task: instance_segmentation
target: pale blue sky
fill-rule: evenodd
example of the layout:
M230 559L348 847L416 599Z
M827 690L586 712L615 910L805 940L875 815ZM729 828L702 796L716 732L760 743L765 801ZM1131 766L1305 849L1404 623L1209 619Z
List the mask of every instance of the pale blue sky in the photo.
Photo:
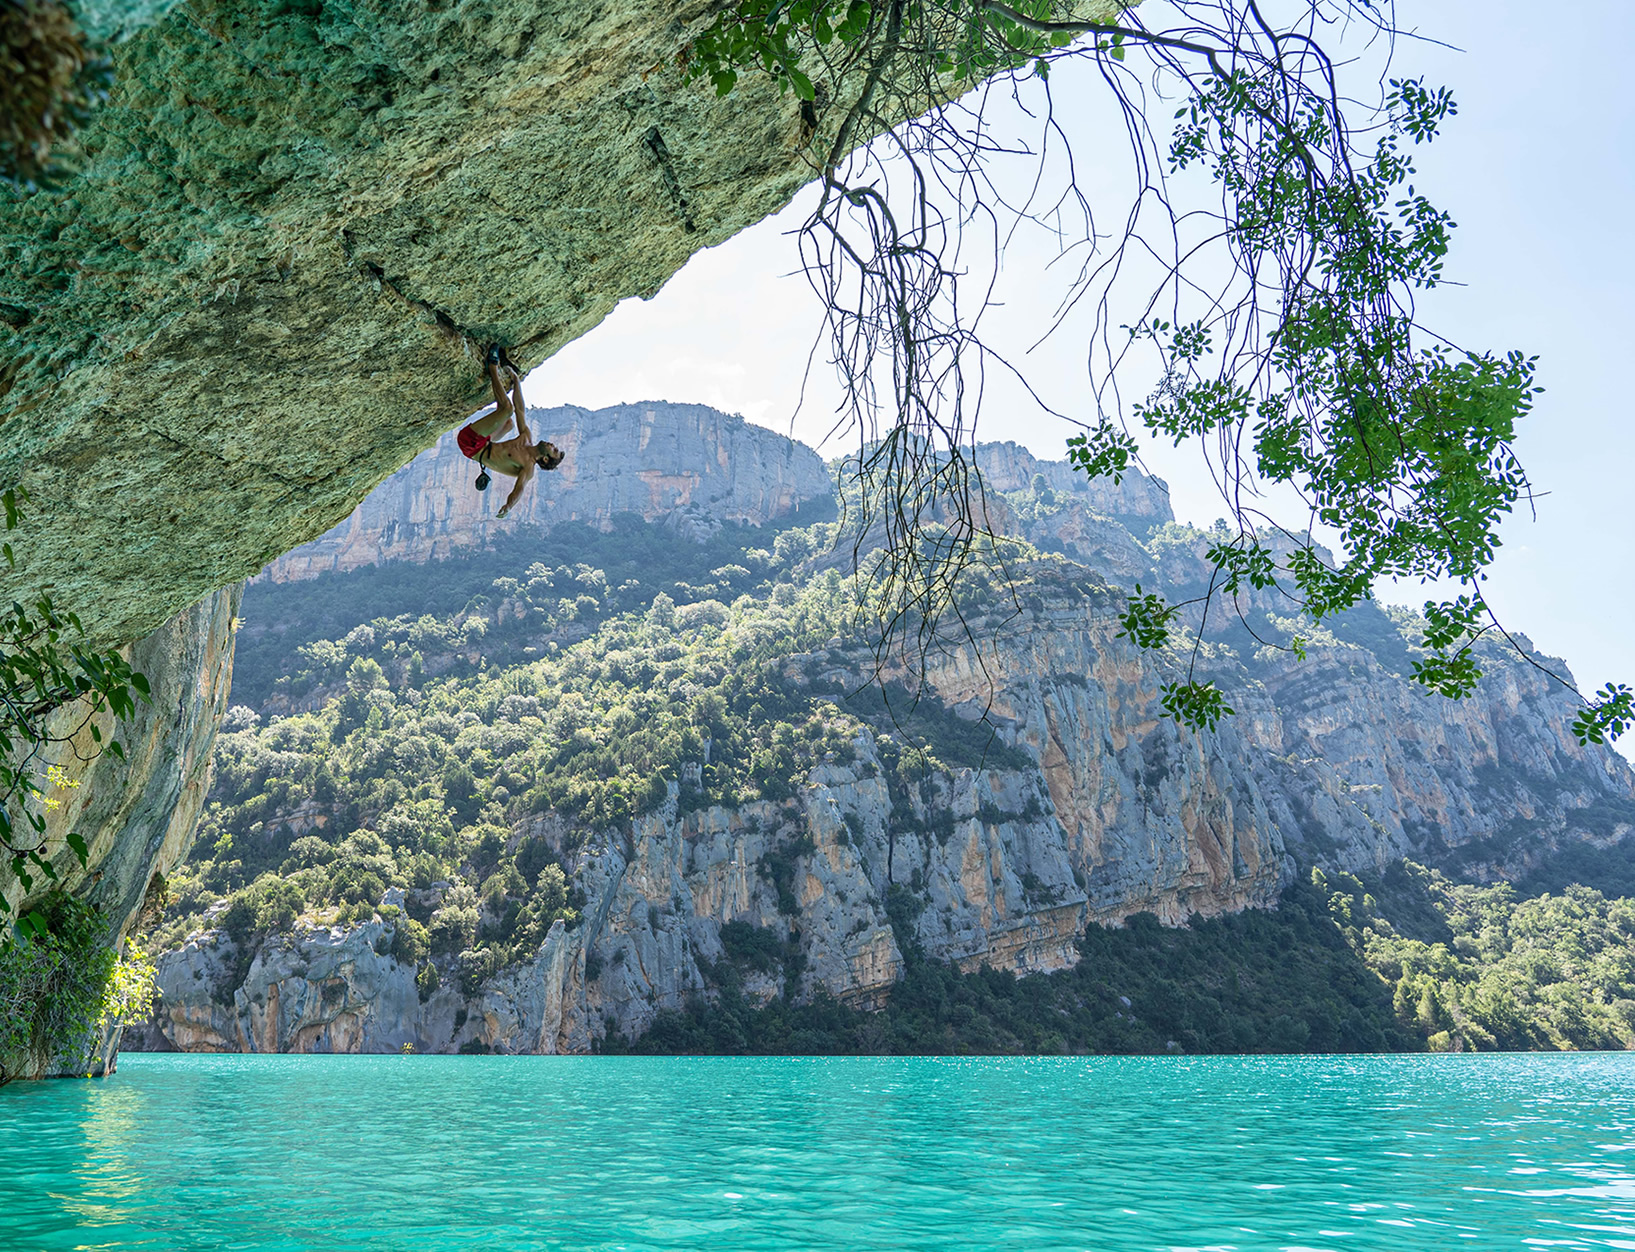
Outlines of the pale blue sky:
M1635 435L1625 394L1634 331L1635 267L1629 243L1635 124L1625 64L1635 31L1635 3L1588 0L1562 15L1511 0L1399 0L1399 22L1458 47L1459 52L1407 41L1397 49L1396 73L1424 75L1453 89L1460 110L1440 141L1420 155L1417 185L1459 222L1446 272L1464 286L1443 288L1421 306L1426 321L1465 346L1536 353L1545 393L1518 440L1521 459L1542 492L1538 520L1519 516L1508 523L1487 593L1507 623L1568 662L1586 690L1613 679L1635 684L1635 654L1629 624L1635 605L1635 540L1628 520ZM801 375L818 321L813 297L793 270L798 207L698 256L650 302L627 301L597 329L533 373L529 383L530 403L597 406L650 399L707 403L816 443L829 428L835 388L821 363L805 409L793 419ZM987 330L1009 354L1020 355L1052 304L1044 240L1022 238L1003 256L1002 299ZM1042 456L1060 458L1068 429L1003 386L991 394L979 437L1017 439ZM1083 333L1070 326L1027 360L1027 372L1057 407L1083 415ZM1194 453L1156 447L1148 463L1171 483L1173 503L1182 519L1207 524L1222 512ZM1091 135L1105 116L1089 82L1057 76L1058 99ZM1108 168L1080 170L1082 180L1113 209L1123 137L1107 134ZM1417 604L1424 592L1406 587L1389 598ZM1094 140L1080 145L1080 161L1097 149Z

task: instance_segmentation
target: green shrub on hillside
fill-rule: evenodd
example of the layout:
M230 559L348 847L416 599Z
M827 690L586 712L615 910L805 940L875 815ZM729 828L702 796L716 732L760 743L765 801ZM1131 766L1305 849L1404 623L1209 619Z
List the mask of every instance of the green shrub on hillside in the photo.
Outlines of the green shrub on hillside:
M395 959L405 964L417 966L430 954L430 937L427 928L410 917L402 917L395 921L390 953Z
M1635 899L1609 899L1591 888L1571 885L1561 894L1521 898L1509 883L1481 886L1455 883L1436 871L1409 863L1393 893L1398 899L1418 895L1431 904L1446 925L1446 940L1409 937L1390 921L1391 895L1383 907L1370 886L1352 875L1312 872L1313 885L1328 896L1330 912L1353 948L1393 991L1393 1010L1400 1021L1424 1034L1435 1050L1492 1050L1621 1049L1635 1046Z
M0 1083L10 1080L32 1057L79 1062L92 1054L101 1024L143 998L139 980L115 978L120 959L108 942L108 920L91 905L57 890L36 906L46 927L0 944ZM151 986L151 966L145 973Z
M217 741L215 781L190 862L174 879L175 908L160 940L178 943L216 899L228 904L217 922L242 948L295 925L303 912L345 924L369 920L385 892L395 887L439 902L417 914L431 959L459 965L464 982L532 955L556 921L578 920L564 859L658 807L675 790L681 810L793 798L817 763L851 761L865 720L893 732L880 746L901 803L934 769L953 766L1026 767L1027 757L929 699L810 686L784 673L785 659L845 637L857 608L855 587L837 573L797 569L833 545L832 525L780 532L770 553L730 527L704 548L658 529L622 524L576 549L607 554L611 568L538 562L473 589L469 565L436 567L463 591L445 616L397 614L349 624L344 614L402 607L401 593L428 576L419 566L286 586L262 598L291 614L288 625L250 624L244 636L263 669L283 669L262 710L235 704ZM528 828L547 812L569 820L550 841ZM310 638L313 619L347 626L338 638ZM305 711L278 712L304 691ZM654 570L678 576L655 591ZM549 541L573 549L572 530Z

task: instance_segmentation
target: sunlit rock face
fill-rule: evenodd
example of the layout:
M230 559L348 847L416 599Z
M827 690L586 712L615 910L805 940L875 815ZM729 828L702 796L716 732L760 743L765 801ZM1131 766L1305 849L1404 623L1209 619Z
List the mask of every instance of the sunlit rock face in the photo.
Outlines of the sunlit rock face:
M872 735L864 733L851 763L819 766L795 800L684 812L674 787L668 802L624 831L597 831L569 859L586 900L583 920L573 931L557 924L536 957L463 993L447 978L431 996L416 995L416 967L390 957L391 927L378 922L270 937L244 959L221 932L205 931L159 959L161 998L156 1019L129 1040L135 1047L211 1051L454 1051L473 1044L510 1052L585 1052L611 1030L633 1038L660 1012L712 992L712 966L727 959L721 928L734 921L772 932L799 954L801 969L792 977L784 964L745 977L745 993L762 1000L785 992L802 1001L821 990L857 1007L879 1007L902 974L903 957L885 907L891 883L909 884L925 906L913 923L913 939L929 956L973 970L985 965L1019 973L1065 969L1078 960L1077 938L1087 923L1152 908L1171 921L1272 902L1284 867L1275 833L1222 805L1202 754L1183 761L1167 786L1154 785L1150 821L1106 839L1104 815L1069 812L1066 828L1044 777L1026 770L964 770L936 774L919 785L905 809L893 807ZM576 843L571 825L550 814L528 828L564 850ZM1161 814L1160 790L1172 807Z
M392 931L379 921L348 929L309 930L262 945L242 973L230 965L238 953L231 943L191 942L161 958L164 1029L156 1032L151 1026L127 1030L126 1048L212 1052L391 1052L435 1034L453 1035L455 1015L464 1002L455 990L444 989L423 1001L415 987L413 966L405 968L385 951Z
M211 595L128 650L131 662L150 682L152 699L116 725L106 712L81 726L74 738L51 753L67 784L47 789L59 806L46 811L45 847L62 887L96 905L109 920L111 943L117 944L147 905L158 906L154 897L162 879L188 852L208 786L212 749L230 689L235 619L242 593L237 586ZM35 1057L20 1076L86 1072L86 1064L75 1058ZM36 875L33 897L8 873L2 881L7 902L18 911L50 885ZM125 758L99 751L90 734L92 725L121 744ZM56 717L54 727L67 730L83 722L83 712L72 706ZM87 842L88 862L83 867L65 841L75 831Z
M1021 973L1070 967L1084 926L1151 910L1170 923L1272 903L1291 866L1254 779L1231 766L1246 750L1236 730L1192 737L1158 716L1157 670L1115 636L1114 593L1094 583L1058 591L1023 623L1009 622L1004 645L982 657L996 686L990 713L997 739L1024 755L1002 767L938 771L894 799L871 731L858 734L852 760L819 765L791 801L684 810L676 786L659 810L620 829L578 830L557 814L534 819L517 837L541 836L563 853L585 902L581 924L553 931L537 957L457 996L446 977L435 997L415 997L415 966L385 959L379 929L297 931L236 959L225 936L207 931L160 959L162 1006L139 1046L242 1050L455 1050L475 1044L506 1051L584 1051L611 1030L635 1037L661 1012L712 992L711 967L727 958L722 928L735 921L776 935L799 955L798 974L781 964L744 980L751 996L830 994L855 1006L878 1007L902 973L903 957L886 906L894 882L923 904L909 933L928 956L972 970L985 965ZM837 649L793 658L787 672L794 682L859 682L868 657ZM981 668L972 650L928 674L937 696L974 716Z
M78 729L71 739L48 750L48 764L58 765L67 784L45 789L56 808L40 809L46 821L45 847L62 885L116 917L121 932L142 902L154 867L165 873L186 851L208 784L211 754L230 686L235 618L242 592L236 587L214 594L129 649L130 664L150 681L151 700L137 703L134 715L116 723L106 711L87 721L83 709L72 705L55 716L49 727L53 734ZM90 866L81 867L65 841L75 831L87 841ZM17 909L31 899L14 880L3 885L7 902ZM101 750L91 736L93 727L107 740L118 739L124 759Z
M1068 462L1038 458L1021 445L1008 441L980 444L976 459L985 484L994 491L1011 492L1031 489L1037 476L1052 490L1066 495L1075 501L1075 514L1112 519L1134 535L1143 536L1152 526L1174 520L1168 488L1161 478L1133 470L1116 483L1110 478L1089 479Z
M1305 663L1231 629L1211 630L1205 665L1238 713L1210 733L1191 733L1161 714L1160 691L1174 664L1118 638L1124 588L1138 580L1182 598L1204 573L1202 537L1176 537L1161 482L1132 474L1116 489L1092 487L1066 468L1002 444L979 450L985 481L993 492L1026 492L1037 474L1054 494L1046 508L1016 495L1001 504L1016 533L1070 556L1018 563L1019 599L996 596L970 618L970 634L897 669L955 716L991 725L996 758L981 767L939 770L896 795L887 784L879 730L861 730L848 757L819 764L789 801L688 809L676 784L656 811L616 828L578 829L558 812L525 818L513 838L543 837L561 855L584 902L576 927L556 926L532 959L464 989L447 970L435 993L418 995L414 967L391 958L389 925L298 931L240 955L219 932L206 930L160 960L163 1001L142 1046L246 1050L452 1051L473 1046L516 1052L587 1051L609 1032L638 1035L663 1011L713 993L735 922L783 943L786 958L742 973L750 998L831 996L864 1007L880 1004L903 970L905 945L968 970L1055 971L1075 963L1083 929L1149 911L1168 924L1272 905L1298 864L1373 870L1405 855L1481 877L1524 873L1570 843L1621 841L1635 825L1635 775L1618 755L1571 739L1572 697L1526 659L1492 648L1478 693L1463 703L1425 695L1407 681L1408 641L1385 613L1372 607L1311 644ZM870 650L838 641L781 662L788 682L857 689L875 669ZM779 455L763 452L755 470L726 473L735 500L774 500L787 480ZM291 575L334 566L333 536L292 556ZM892 916L893 887L916 907ZM357 533L384 534L368 509ZM1071 548L1071 536L1096 536L1096 547Z
M617 514L630 514L692 532L707 533L728 521L760 525L776 519L798 520L832 511L832 481L821 457L804 445L705 406L654 402L592 411L572 406L530 410L529 425L536 438L549 438L568 454L557 472L539 473L505 521L494 517L513 480L497 475L486 494L475 490L476 466L460 453L451 434L385 481L348 519L319 538L274 561L262 576L279 581L345 571L387 560L437 560L531 524L549 526L569 520L604 526Z
M1254 639L1232 613L1217 611L1205 637L1232 650L1212 665L1236 712L1246 751L1244 761L1270 802L1291 850L1304 862L1350 870L1375 870L1406 856L1479 880L1521 877L1570 844L1617 844L1635 831L1635 773L1624 758L1606 746L1579 744L1569 728L1580 707L1566 662L1538 652L1524 634L1512 635L1520 649L1484 641L1476 652L1484 674L1472 696L1458 701L1434 695L1409 679L1416 654L1394 620L1369 603L1314 633L1304 660ZM1154 558L1147 578L1176 599L1199 593L1208 580L1207 539L1195 536L1179 543L1150 543ZM1267 592L1246 598L1245 605L1287 614Z
M1635 829L1635 785L1628 762L1608 749L1577 744L1569 729L1579 705L1559 683L1521 659L1496 648L1483 655L1487 674L1472 697L1457 702L1426 694L1360 648L1314 650L1304 664L1282 656L1258 670L1259 689L1278 712L1275 718L1253 718L1246 727L1261 778L1289 805L1282 818L1292 843L1308 859L1353 870L1376 870L1403 856L1443 865L1480 880L1521 877L1569 843L1605 845L1621 841ZM1562 661L1534 656L1544 667L1566 675Z

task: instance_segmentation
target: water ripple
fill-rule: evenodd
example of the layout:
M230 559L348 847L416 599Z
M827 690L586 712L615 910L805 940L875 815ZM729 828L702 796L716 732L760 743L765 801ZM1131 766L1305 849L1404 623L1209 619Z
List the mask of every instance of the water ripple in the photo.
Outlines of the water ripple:
M106 1082L17 1084L0 1090L0 1248L208 1250L589 1249L1038 1249L1044 1252L1404 1252L1460 1246L1635 1250L1635 1182L1626 1153L1635 1143L1635 1057L901 1059L129 1056Z

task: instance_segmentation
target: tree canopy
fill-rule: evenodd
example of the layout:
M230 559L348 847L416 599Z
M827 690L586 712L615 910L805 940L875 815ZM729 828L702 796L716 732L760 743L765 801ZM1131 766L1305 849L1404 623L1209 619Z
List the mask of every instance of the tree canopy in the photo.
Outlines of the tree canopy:
M892 629L930 631L987 523L970 455L984 366L998 364L979 332L987 293L962 290L961 241L978 222L997 240L1024 219L1048 223L1080 269L1065 306L1095 309L1084 408L1068 451L1084 474L1117 478L1139 460L1142 438L1196 444L1219 485L1230 532L1211 549L1216 575L1198 599L1177 604L1139 588L1123 615L1125 633L1149 649L1199 637L1211 613L1237 613L1239 592L1272 590L1317 623L1368 599L1380 580L1409 578L1455 588L1425 605L1430 653L1415 664L1417 682L1450 698L1469 695L1481 674L1475 644L1490 633L1510 638L1481 591L1503 519L1533 495L1513 443L1541 388L1526 352L1465 349L1420 323L1415 300L1441 283L1454 222L1414 186L1415 156L1457 111L1448 89L1394 73L1396 6L1376 0L1166 0L1141 6L1044 0L741 0L722 9L681 54L687 75L727 95L746 73L768 73L802 101L821 195L800 233L805 271L827 310L824 344L846 387L860 489L855 498ZM1135 181L1126 214L1109 234L1073 175L1061 195L1015 199L993 174L994 158L1017 153L988 134L984 117L997 88L1036 92L1041 142L1022 153L1043 162L1052 142L1073 152L1089 138L1053 108L1050 73L1068 61L1092 65L1124 116ZM1615 683L1586 699L1572 729L1585 742L1617 738L1635 718L1635 692ZM1190 662L1165 688L1166 711L1197 728L1233 711ZM1379 53L1355 64L1332 47L1337 31L1363 34ZM1306 513L1297 524L1273 515L1267 495L1293 489Z

